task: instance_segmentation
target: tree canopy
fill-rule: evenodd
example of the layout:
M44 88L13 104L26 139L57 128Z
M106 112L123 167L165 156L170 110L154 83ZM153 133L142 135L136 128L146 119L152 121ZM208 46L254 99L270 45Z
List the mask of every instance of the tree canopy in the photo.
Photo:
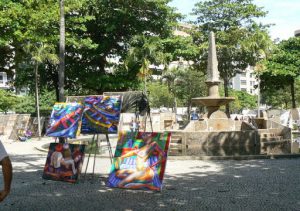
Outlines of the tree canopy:
M293 37L286 40L284 40L277 44L277 47L269 58L267 58L266 62L261 65L265 66L264 70L261 75L262 83L262 91L269 92L273 90L284 89L288 86L290 87L290 91L291 97L292 108L296 108L295 87L295 83L296 79L300 76L300 37Z
M17 97L10 91L8 91L0 89L0 111L6 113L10 110L14 110L15 106L17 105L18 101Z
M78 0L74 1L65 1L66 39L66 53L65 88L69 94L101 93L107 91L124 90L137 87L137 76L140 66L129 69L125 67L124 62L130 48L132 38L138 35L153 36L163 39L169 37L172 33L172 29L179 15L168 4L169 0L137 1L130 0L126 1L110 0ZM23 62L27 59L22 46L29 42L34 43L41 42L50 46L54 46L58 55L59 27L59 6L58 1L51 0L29 1L16 2L11 0L6 0L0 2L0 53L5 60L0 67L5 71L16 70L16 86L28 85L29 79L33 77L31 68ZM42 85L49 89L58 89L57 65L46 63L41 68L40 80ZM7 67L7 63L12 64Z

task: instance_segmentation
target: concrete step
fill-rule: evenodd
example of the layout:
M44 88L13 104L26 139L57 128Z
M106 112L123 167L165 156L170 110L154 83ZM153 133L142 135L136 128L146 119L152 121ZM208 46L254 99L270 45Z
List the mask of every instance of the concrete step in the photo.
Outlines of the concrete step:
M283 137L281 136L274 136L274 137L260 138L260 141L263 142L267 142L282 141L283 139Z
M171 144L182 144L183 137L179 135L172 135L171 140Z
M276 137L277 135L273 133L266 132L262 132L261 134L260 132L260 137L263 138Z

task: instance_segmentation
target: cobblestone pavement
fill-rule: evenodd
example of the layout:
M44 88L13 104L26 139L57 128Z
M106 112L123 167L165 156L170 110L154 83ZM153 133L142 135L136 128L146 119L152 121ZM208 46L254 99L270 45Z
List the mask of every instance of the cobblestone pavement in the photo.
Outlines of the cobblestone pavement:
M92 178L92 165L88 165L88 177L84 180L80 179L78 184L71 184L41 179L42 171L47 153L36 150L35 147L50 140L42 141L16 142L3 142L13 161L14 175L11 193L5 201L0 204L0 210L73 210L273 210L300 210L300 158L267 160L244 160L240 161L228 160L209 161L193 160L169 160L167 164L163 191L159 193L147 191L139 191L116 189L112 189L105 186L106 181L110 167L110 160L106 157L97 157L94 177Z

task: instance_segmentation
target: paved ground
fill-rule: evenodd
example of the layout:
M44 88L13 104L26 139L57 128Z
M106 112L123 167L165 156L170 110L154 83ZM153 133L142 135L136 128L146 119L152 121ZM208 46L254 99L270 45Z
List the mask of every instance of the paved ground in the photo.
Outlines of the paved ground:
M273 210L300 210L300 159L252 160L235 161L231 160L215 161L187 160L168 160L164 183L164 189L160 194L147 191L135 191L109 188L104 185L110 168L110 160L105 157L98 157L96 163L96 174L93 180L90 174L85 181L80 180L78 184L71 184L46 180L42 180L42 171L47 153L36 150L36 146L49 142L49 138L41 141L17 142L4 142L5 147L10 154L14 170L14 176L11 193L7 199L0 204L0 210L109 210ZM88 172L92 173L92 165L89 165Z

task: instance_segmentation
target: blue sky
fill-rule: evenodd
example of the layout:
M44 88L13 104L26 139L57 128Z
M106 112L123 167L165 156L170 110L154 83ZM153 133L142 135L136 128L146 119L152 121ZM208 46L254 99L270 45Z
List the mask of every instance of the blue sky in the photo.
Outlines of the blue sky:
M294 31L300 28L300 0L255 0L253 1L256 5L264 7L265 11L269 12L266 17L260 20L263 23L271 23L276 25L270 27L269 31L272 38L274 39L278 38L282 40L294 36ZM169 4L172 6L178 8L178 11L186 15L188 15L187 19L193 19L193 17L189 15L193 8L195 3L196 3L202 0L174 0Z

